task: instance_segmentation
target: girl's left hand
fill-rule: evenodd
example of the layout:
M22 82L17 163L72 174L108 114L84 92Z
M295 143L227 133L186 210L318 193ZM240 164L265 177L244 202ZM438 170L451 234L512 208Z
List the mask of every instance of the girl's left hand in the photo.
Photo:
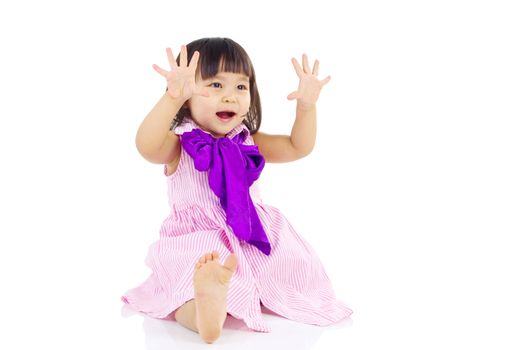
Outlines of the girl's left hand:
M299 83L298 90L289 94L287 98L291 100L297 99L298 104L302 107L309 108L315 106L320 92L323 86L327 84L332 77L328 76L322 80L317 79L319 67L319 61L316 59L312 71L309 65L307 55L303 53L302 58L302 69L301 67L296 59L292 57L292 62L299 79Z

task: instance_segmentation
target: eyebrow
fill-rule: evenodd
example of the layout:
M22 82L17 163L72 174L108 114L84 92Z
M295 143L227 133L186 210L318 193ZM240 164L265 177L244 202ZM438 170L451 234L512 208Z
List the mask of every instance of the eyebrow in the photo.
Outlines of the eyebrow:
M227 76L225 75L227 74L219 73L214 77L212 77L207 80L211 80L217 78L224 80L226 80ZM237 80L243 80L247 82L249 82L249 77L241 74L236 77Z

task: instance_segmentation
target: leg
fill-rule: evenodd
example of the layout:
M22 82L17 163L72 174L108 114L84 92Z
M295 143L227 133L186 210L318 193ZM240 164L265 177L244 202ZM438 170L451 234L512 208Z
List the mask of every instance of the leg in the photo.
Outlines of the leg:
M175 314L175 318L178 323L187 328L197 333L199 333L196 322L196 307L195 300L191 299L186 303L176 310Z

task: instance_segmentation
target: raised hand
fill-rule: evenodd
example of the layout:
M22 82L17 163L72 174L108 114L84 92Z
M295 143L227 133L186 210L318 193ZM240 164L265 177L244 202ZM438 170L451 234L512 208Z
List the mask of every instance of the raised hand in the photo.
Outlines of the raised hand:
M180 98L186 100L195 94L207 97L209 95L205 89L199 89L196 84L195 76L199 57L199 52L195 51L189 63L188 62L186 45L182 45L181 48L179 66L177 63L170 48L166 49L168 59L171 70L167 71L154 64L153 67L159 74L166 78L169 95L176 99Z
M319 67L319 61L315 59L313 70L309 66L307 55L303 53L302 58L302 69L301 67L296 59L292 57L292 62L299 79L299 85L297 91L293 92L288 95L288 100L292 100L296 99L299 104L304 107L311 107L315 105L322 87L330 81L331 77L329 76L322 80L317 79Z

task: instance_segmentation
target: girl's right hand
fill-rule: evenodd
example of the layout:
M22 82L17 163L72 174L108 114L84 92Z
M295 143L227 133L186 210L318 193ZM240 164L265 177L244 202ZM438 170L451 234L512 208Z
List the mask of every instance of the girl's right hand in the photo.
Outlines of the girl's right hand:
M199 52L195 51L188 65L187 64L187 50L185 45L182 45L180 55L180 64L178 65L170 48L166 49L171 71L167 71L154 64L153 67L159 74L166 78L167 82L168 92L171 97L178 99L188 100L194 94L208 97L209 95L205 89L201 89L197 87L195 77L199 56Z

